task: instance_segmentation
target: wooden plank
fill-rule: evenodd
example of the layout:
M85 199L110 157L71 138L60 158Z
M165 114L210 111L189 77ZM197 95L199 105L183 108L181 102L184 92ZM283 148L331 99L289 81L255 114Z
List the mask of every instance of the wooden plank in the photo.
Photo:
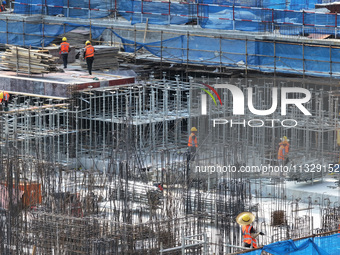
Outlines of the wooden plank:
M145 43L146 39L148 24L148 17L145 24L145 27L144 36L143 43Z
M10 69L14 71L18 71L26 73L39 73L37 74L48 73L54 70L54 72L58 70L56 63L55 63L58 58L54 57L51 55L42 53L38 53L37 50L26 49L24 48L11 46L4 54L2 57L2 64Z

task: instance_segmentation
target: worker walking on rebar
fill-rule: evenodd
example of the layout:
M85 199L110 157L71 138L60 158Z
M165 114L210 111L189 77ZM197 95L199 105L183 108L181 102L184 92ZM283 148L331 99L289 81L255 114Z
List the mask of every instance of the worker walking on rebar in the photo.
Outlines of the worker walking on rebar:
M283 136L283 138L281 138L281 142L279 143L278 158L279 165L284 165L288 163L289 159L288 160L289 146L290 146L289 141L286 136Z
M196 132L198 131L196 127L192 127L191 129L191 133L189 137L188 144L189 160L195 160L196 150L198 146Z
M59 55L60 53L63 60L64 69L65 68L67 68L68 58L69 50L70 46L69 48L69 42L68 44L67 39L68 38L64 37L62 39L63 42L61 43L59 48L60 50Z
M86 61L89 74L92 75L92 66L94 59L94 54L95 50L93 46L92 46L90 41L86 41L86 46L84 52L84 57Z
M249 225L255 220L255 216L250 212L241 212L236 218L236 222L242 226L242 233L243 237L244 247L251 248L258 248L256 238L260 235L264 235L264 233L260 232L256 233L256 231L253 226Z

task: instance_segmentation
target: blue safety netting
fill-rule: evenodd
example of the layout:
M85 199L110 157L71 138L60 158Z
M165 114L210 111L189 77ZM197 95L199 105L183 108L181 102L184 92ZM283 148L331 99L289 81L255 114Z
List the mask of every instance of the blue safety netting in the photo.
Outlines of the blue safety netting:
M129 0L117 0L117 5L118 13L133 24L146 22L147 18L150 24L158 24L162 25L167 24L184 24L191 20L192 12L188 3L164 2L133 1Z
M284 9L288 9L289 5L288 6L289 1L275 0L246 0L248 1L240 0L204 0L202 1L198 1L199 3L210 4L224 5L235 6L259 7L264 8Z
M80 0L16 0L14 3L14 13L19 14L39 14L55 16L54 15L62 14L67 17L82 18L100 18L108 16L113 8L112 4L108 2L99 0L92 0L88 1Z
M133 1L134 5L133 10L137 14L133 15L132 24L146 22L146 19L149 19L149 22L155 24L183 24L187 23L190 19L189 5L182 3L172 3L170 6L168 2L149 2Z
M330 236L310 238L300 240L296 241L290 240L272 243L273 244L266 245L262 248L251 252L243 253L249 255L259 255L264 251L274 255L309 255L313 254L324 255L336 255L340 254L340 234L336 234Z
M120 38L123 43L126 52L135 52L143 47L152 54L165 60L180 63L187 63L205 65L234 67L267 72L274 72L301 74L323 76L331 76L336 77L340 76L340 49L335 47L326 47L323 45L296 44L279 41L264 41L237 39L227 39L222 37L208 37L183 35L161 41L143 43L126 38L111 30L114 34ZM60 25L38 24L34 24L27 22L8 22L0 20L0 43L6 43L23 46L46 46L59 36L74 29L81 27L91 29L92 39L97 39L103 32L107 28L71 23L65 23Z
M256 58L255 56L256 42L248 42L241 40L232 40L220 38L204 38L197 36L192 36L188 37L184 35L161 41L163 42L141 43L134 44L133 41L125 39L118 35L124 44L124 50L127 52L134 52L135 49L138 50L143 47L156 56L179 63L189 63L211 65L216 65L220 64L233 66L241 64L239 63L244 63L246 54L248 54L247 59L249 65L256 65ZM220 53L222 48L222 54Z
M312 26L313 33L324 33L325 29L332 27L334 28L340 26L340 19L337 14L332 14L320 12L315 13L300 11L313 7L322 0L287 1L271 0L230 1L218 0L188 1L178 2L139 0L112 0L108 1L94 0L16 0L14 7L14 12L21 14L36 14L55 15L62 14L67 17L88 19L105 17L117 10L120 15L133 24L140 23L144 23L164 25L171 24L184 24L195 21L203 28L260 32L272 32L279 29L281 34L292 35L305 35ZM335 29L330 33L335 35ZM289 7L292 10L285 10Z
M289 9L292 10L312 9L316 8L315 7L315 4L318 4L323 3L323 0L290 0L290 2ZM337 0L329 0L331 1L326 1L329 2L334 2Z
M0 43L7 44L11 44L21 46L32 46L39 47L48 45L60 35L68 32L80 27L85 27L89 28L89 25L83 25L71 23L65 23L64 25L60 25L40 24L17 21L13 22L9 21L0 20L0 34L3 34L0 37ZM106 28L99 27L95 27L91 32L93 39L97 39Z
M246 64L248 69L269 72L275 71L284 73L305 74L321 76L329 76L330 74L335 77L340 75L340 49L335 47L330 49L328 47L304 44L304 45L269 41L265 42L261 41L256 41L219 38L211 38L196 36L189 36L183 35L159 42L145 43L137 42L135 43L118 35L124 44L125 51L129 52L133 52L143 47L151 53L166 60L179 63L187 63L209 65L236 67L245 68Z
M309 33L308 30L312 29L314 33L320 33L325 34L325 31L331 27L333 29L326 32L335 35L336 30L334 28L338 26L340 25L340 18L338 14L320 13L314 13L299 11L275 10L259 8L247 9L239 7L227 6L207 6L206 9L207 14L202 18L200 24L202 28L220 29L229 30L253 31L255 32L266 31L273 32L274 28L279 29L281 34L298 35L302 35L303 33Z

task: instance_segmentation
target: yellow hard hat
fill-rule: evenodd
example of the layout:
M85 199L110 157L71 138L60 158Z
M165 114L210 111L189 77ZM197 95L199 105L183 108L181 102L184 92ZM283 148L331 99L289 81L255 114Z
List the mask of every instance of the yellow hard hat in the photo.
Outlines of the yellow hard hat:
M85 45L90 44L92 43L88 40L87 40L85 44Z
M63 36L62 41L67 41L67 39L68 38L64 37Z
M198 131L196 127L192 127L191 130L193 132Z
M255 219L255 216L250 212L243 212L239 214L236 218L236 222L241 225L248 225L252 223Z
M247 213L246 215L243 215L242 218L243 221L248 222L250 221L250 217Z

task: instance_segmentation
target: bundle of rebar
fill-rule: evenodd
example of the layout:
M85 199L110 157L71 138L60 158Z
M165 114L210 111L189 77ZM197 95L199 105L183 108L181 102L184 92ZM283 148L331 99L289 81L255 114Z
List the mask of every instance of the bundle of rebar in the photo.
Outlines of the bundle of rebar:
M6 51L2 57L2 65L9 69L13 71L24 73L33 74L40 74L59 71L58 70L56 61L59 59L51 55L43 53L41 53L37 50L32 50L14 46L10 46Z

